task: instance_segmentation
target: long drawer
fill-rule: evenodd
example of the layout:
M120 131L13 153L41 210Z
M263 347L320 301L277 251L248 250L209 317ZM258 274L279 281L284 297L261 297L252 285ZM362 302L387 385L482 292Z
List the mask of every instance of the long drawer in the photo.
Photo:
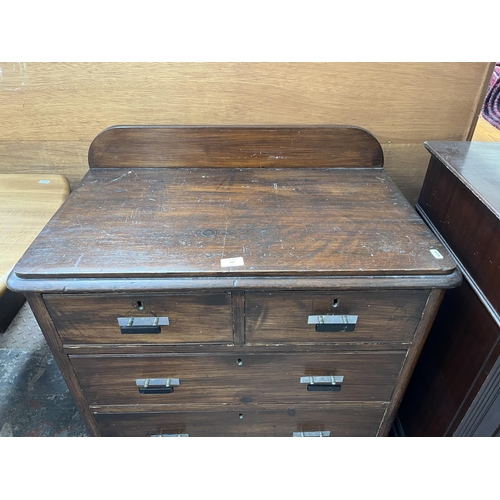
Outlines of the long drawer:
M111 355L77 355L70 358L89 405L185 405L303 403L360 401L389 401L405 356L405 350L390 352L260 354L182 355L153 355L133 356ZM155 392L157 386L171 384L174 391L166 388L163 394ZM173 379L178 379L180 385L175 387ZM157 379L170 381L158 383Z
M197 412L117 413L96 413L95 418L103 436L172 437L189 436L193 437L204 436L218 437L247 436L314 437L368 437L376 435L385 410L386 405L381 404L376 406L341 407L324 409L290 407L279 410L232 410Z
M250 344L283 343L380 342L410 342L419 321L429 293L427 290L402 290L398 291L319 293L293 292L247 293L245 299L246 342ZM337 324L316 326L321 320L316 321L309 316L316 317L321 316L325 322L329 318L338 319ZM343 322L344 318L349 316L350 324Z
M98 344L141 344L202 343L227 343L233 341L232 313L231 308L231 295L226 293L199 294L123 295L44 295L44 300L61 338L64 343ZM154 328L155 317L159 320L156 329L159 333L151 333L149 329ZM123 334L118 319L124 323Z

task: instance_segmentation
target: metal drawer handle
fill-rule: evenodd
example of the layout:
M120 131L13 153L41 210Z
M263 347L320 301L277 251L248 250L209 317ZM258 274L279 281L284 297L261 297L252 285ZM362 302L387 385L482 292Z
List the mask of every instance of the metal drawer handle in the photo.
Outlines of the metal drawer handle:
M293 437L329 437L330 435L330 431L314 431L310 432L293 432Z
M151 437L189 437L189 434L153 434L155 435L151 435Z
M143 394L166 394L174 392L174 386L180 386L180 380L176 378L163 378L161 379L136 379L136 384L139 388L139 392Z
M354 331L358 316L356 315L314 315L312 316L308 316L308 324L316 324L316 332L349 332Z
M129 317L127 318L117 318L120 329L122 334L157 334L161 332L161 326L169 326L169 317Z
M342 384L344 380L344 376L305 376L300 378L300 383L308 384L307 387L307 391L326 391L339 392L342 386L339 384Z

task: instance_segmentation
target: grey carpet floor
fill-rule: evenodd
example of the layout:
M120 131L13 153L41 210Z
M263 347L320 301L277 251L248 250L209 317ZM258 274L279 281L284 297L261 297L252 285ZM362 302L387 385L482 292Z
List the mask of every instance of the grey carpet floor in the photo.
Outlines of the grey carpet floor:
M46 437L81 437L90 435L88 430L76 407L53 356L27 303L25 303L5 333L0 334L0 436L26 437L31 436Z

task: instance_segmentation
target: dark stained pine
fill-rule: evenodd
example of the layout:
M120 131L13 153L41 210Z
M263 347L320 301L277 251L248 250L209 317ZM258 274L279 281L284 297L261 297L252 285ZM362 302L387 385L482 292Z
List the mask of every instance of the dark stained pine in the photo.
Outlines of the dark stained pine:
M238 127L212 126L154 126L115 126L105 130L95 138L89 148L89 168L104 168L211 167L243 168L250 167L272 167L276 168L303 167L313 168L346 167L383 167L383 154L381 146L374 136L362 128L341 126L294 126L284 127L242 126Z
M246 354L220 353L213 355L170 356L166 355L145 355L137 357L106 355L92 356L70 355L71 361L90 406L137 405L144 404L198 410L204 406L241 405L245 408L260 404L327 404L351 401L388 402L405 356L405 350L395 350L388 352L350 352L338 354L305 353L269 354L250 353ZM141 394L135 384L136 379L164 377L179 378L181 384L170 394ZM308 392L306 383L299 383L302 376L343 375L345 379L339 392L324 391Z
M109 169L92 169L65 205L40 234L35 245L21 259L16 269L17 277L30 278L149 277L206 277L227 275L252 276L314 276L441 275L451 273L456 265L382 169L243 169L164 168L135 170ZM244 266L230 268L221 266L221 259L243 257ZM437 250L444 258L436 259L430 250Z
M369 405L365 404L357 407L338 405L313 409L299 405L288 406L278 409L248 409L243 410L174 412L163 413L155 411L146 414L134 413L96 413L95 418L106 436L121 436L148 437L152 435L169 435L186 434L193 437L207 436L222 437L233 437L244 436L255 437L266 436L289 437L295 432L308 432L329 431L331 437L369 437L375 435L385 410L385 404Z
M444 292L462 280L452 257L419 217L384 170L381 145L368 131L353 126L251 127L115 126L99 134L89 149L89 172L16 266L8 286L26 294L71 391L94 436L139 436L186 433L196 436L289 436L296 432L329 431L331 436L387 436ZM308 315L358 316L350 331L325 332L308 322ZM117 318L149 319L168 317L169 324L143 332L123 333ZM180 379L180 385L164 394L142 394L135 379ZM328 377L319 385L299 382L301 377Z

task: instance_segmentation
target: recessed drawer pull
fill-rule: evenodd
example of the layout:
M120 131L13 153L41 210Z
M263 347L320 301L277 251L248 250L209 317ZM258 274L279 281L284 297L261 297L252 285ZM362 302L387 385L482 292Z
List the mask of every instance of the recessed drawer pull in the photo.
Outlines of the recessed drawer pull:
M349 332L354 331L358 316L356 315L314 315L312 316L308 316L308 324L316 324L316 332Z
M174 392L174 386L180 386L180 380L176 378L164 378L162 379L136 379L136 384L139 388L139 392L143 394L166 394Z
M169 317L129 317L127 318L117 318L120 329L122 334L157 334L161 332L161 326L169 326Z
M155 435L151 435L151 437L189 437L189 434L153 434Z
M300 378L300 383L308 384L307 387L307 391L326 391L339 392L341 389L341 385L343 383L344 377L342 376L305 376Z
M311 432L293 432L293 437L329 437L330 435L330 431L315 431Z

